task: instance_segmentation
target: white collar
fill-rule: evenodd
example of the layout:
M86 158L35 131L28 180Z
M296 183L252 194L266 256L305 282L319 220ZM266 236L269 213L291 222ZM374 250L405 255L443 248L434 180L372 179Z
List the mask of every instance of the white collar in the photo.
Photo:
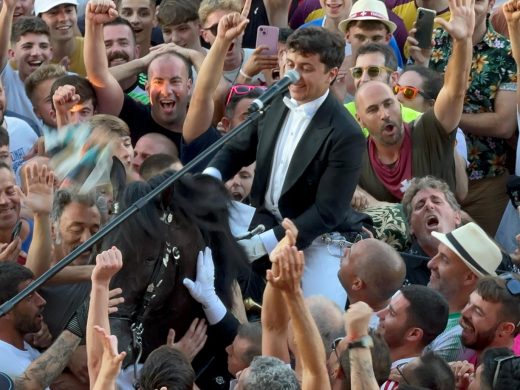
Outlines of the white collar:
M286 106L292 111L299 113L301 113L310 119L314 116L317 111L326 99L329 93L329 89L327 89L324 94L316 99L309 102L303 104L299 104L296 100L287 96L284 97L283 100Z

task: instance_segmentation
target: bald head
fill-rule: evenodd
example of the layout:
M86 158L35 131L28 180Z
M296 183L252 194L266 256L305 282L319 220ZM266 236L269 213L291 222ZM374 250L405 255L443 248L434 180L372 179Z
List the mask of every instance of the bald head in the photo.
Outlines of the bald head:
M177 159L178 157L178 150L175 144L170 139L163 135L158 133L149 133L142 136L137 142L134 149L134 158L132 164L137 173L138 172L144 160L151 155L162 154L168 155Z
M338 275L342 284L347 291L351 303L358 301L364 301L376 310L388 300L402 285L404 281L406 273L406 267L404 262L398 252L389 245L382 241L374 239L365 239L353 245L346 253L342 261L341 267Z
M391 87L386 83L382 81L372 80L367 82L360 85L356 92L355 97L355 101L357 109L359 112L360 105L367 101L367 97L373 97L376 101L379 96L376 94L381 94L381 92L388 93L393 97L395 96Z

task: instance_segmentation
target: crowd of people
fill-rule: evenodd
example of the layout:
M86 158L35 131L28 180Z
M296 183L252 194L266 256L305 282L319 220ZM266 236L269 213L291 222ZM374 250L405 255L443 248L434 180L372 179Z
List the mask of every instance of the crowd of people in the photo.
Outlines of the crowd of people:
M0 0L0 390L7 389L315 389L520 389L520 154L517 150L519 122L520 0ZM91 245L66 265L59 262L113 222L134 199L140 199L179 171L184 176L147 205L139 203L135 225L122 225L104 238L102 246ZM430 45L420 44L416 36L424 7L437 13ZM261 96L288 73L297 80L266 100ZM38 289L25 290L57 264L61 267ZM22 291L28 291L11 309L3 308ZM252 108L255 99L263 100L259 111ZM262 35L275 31L277 42Z

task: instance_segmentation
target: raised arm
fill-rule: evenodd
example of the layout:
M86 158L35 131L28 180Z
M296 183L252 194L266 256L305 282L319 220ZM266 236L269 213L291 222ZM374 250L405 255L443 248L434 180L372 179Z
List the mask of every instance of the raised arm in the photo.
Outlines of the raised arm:
M85 65L87 73L87 77L94 87L98 101L99 112L118 116L123 106L124 97L124 93L116 79L112 75L109 70L104 43L103 30L103 25L113 20L117 15L116 7L113 1L91 0L86 6L85 29L84 52Z
M117 248L113 247L111 249L103 252L96 257L96 265L92 274L92 285L86 331L87 358L90 383L95 383L98 375L102 359L103 351L103 346L102 341L96 334L94 326L100 327L110 333L110 328L108 316L109 288L110 279L122 268L122 254Z
M73 123L73 119L71 113L72 108L80 102L80 96L76 92L75 87L71 85L64 85L57 88L52 96L52 100L54 107L56 115L57 128L59 129Z
M229 47L233 40L243 32L248 22L248 20L243 16L250 1L248 0L242 14L235 13L224 16L219 23L217 37L203 63L202 63L192 95L189 107L182 131L185 142L190 143L207 130L212 123L214 107L213 96L221 79L226 54Z
M13 22L13 16L17 1L15 0L4 0L1 7L0 14L0 71L2 71L6 65L8 60L8 50L10 46L11 31Z
M304 256L302 251L298 251L295 246L289 247L287 246L278 253L275 261L279 262L280 276L277 278L272 278L271 283L281 289L292 323L295 342L297 344L300 355L302 368L302 389L305 390L324 389L322 390L330 389L330 384L326 364L326 357L324 347L317 327L306 305L301 287L301 279L303 275L304 265Z
M475 23L474 0L450 0L449 3L451 14L450 20L447 22L441 18L436 18L435 21L442 25L453 39L453 51L446 68L444 84L437 97L434 107L435 115L447 133L453 132L457 127L460 121L462 112L465 94L467 86L472 56L472 37Z
M291 0L264 0L264 3L269 21L269 25L283 28L284 27L288 27L288 16L289 12L292 2Z
M53 190L54 174L45 166L40 166L36 163L26 166L26 181L27 195L24 200L24 204L31 209L33 213L34 223L33 237L29 249L26 263L26 267L32 270L35 276L38 277L50 268L52 259L52 248L51 229L50 214L52 210L53 198Z

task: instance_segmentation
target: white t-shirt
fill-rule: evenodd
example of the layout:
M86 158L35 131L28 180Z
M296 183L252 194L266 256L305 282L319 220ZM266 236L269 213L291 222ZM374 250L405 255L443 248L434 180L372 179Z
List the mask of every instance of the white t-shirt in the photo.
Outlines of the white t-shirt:
M39 137L37 135L27 122L18 118L5 116L5 122L7 127L7 131L9 135L9 147L13 163L12 167L14 172L16 172L18 168L23 162L23 158L31 149Z
M27 117L33 120L34 124L35 123L40 125L41 121L34 113L32 104L25 92L24 82L20 79L18 71L13 69L9 62L1 72L1 76L7 101L7 109L19 114Z
M22 375L23 373L30 364L40 356L40 352L33 348L27 343L24 341L24 350L19 349L10 344L0 340L0 371L1 371L11 377L14 381L16 377Z

